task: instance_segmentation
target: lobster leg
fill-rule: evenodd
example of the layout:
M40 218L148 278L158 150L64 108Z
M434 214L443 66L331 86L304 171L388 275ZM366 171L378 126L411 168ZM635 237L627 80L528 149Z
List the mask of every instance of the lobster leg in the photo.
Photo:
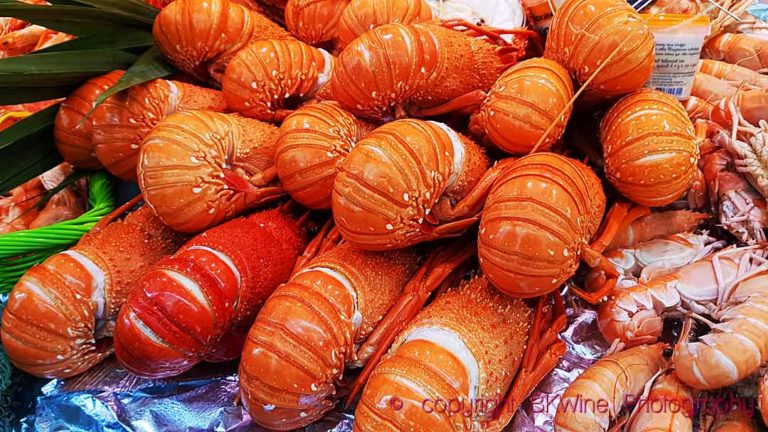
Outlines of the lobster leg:
M358 350L358 358L367 359L365 367L352 385L350 392L345 401L345 405L349 406L362 389L376 365L389 348L396 337L424 306L432 293L463 264L475 255L475 249L471 243L463 239L447 245L426 260L404 288L403 294L387 313L380 323Z
M451 220L456 220L480 213L492 186L495 182L504 172L506 168L516 161L516 158L506 158L496 163L493 167L488 170L468 194L450 210L447 217Z
M478 110L486 96L485 92L481 90L474 90L437 106L426 108L414 108L408 111L414 117L432 117L451 113L464 114L468 115Z
M341 238L333 223L333 219L329 219L313 239L307 246L300 257L297 260L292 271L291 276L292 277L309 263L313 259L321 253L327 251L340 243Z
M564 302L559 292L554 292L553 297L554 302L551 308L544 306L548 301L548 295L539 299L528 343L521 366L505 399L504 404L500 406L500 415L493 420L488 430L495 431L502 431L512 419L517 410L539 383L557 364L565 353L566 349L565 343L558 338L558 333L565 328L567 319Z

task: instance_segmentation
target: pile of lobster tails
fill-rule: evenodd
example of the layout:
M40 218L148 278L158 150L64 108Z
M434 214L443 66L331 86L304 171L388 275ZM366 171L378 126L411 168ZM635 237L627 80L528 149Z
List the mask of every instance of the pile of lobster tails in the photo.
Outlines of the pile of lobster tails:
M211 420L203 430L225 430L239 408L239 425L261 430L448 431L768 431L768 26L750 0L147 0L117 7L151 15L153 53L171 73L149 79L136 78L142 64L83 79L52 115L52 143L71 171L106 170L118 181L135 184L139 194L105 218L75 245L33 265L9 293L0 328L3 349L19 374L64 381L104 379L108 363L139 382L169 383L215 369L237 385L226 397L207 400L225 419ZM71 37L29 23L0 18L0 58L42 48ZM105 407L130 430L199 430L195 418L131 415L125 401ZM101 429L108 416L84 405L72 416L61 414L48 421L70 430ZM15 209L0 227L35 227L34 216ZM202 416L201 394L175 402L193 416ZM26 425L43 431L48 410L39 407ZM23 7L32 22L47 5ZM576 337L573 330L591 323L592 331ZM184 389L208 384L190 378ZM325 427L340 415L345 422Z

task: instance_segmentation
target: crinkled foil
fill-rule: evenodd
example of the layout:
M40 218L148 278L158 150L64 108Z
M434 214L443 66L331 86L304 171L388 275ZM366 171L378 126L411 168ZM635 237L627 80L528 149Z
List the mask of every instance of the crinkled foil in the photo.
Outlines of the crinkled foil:
M548 432L554 430L554 419L560 398L570 384L588 367L600 358L609 346L602 336L597 326L597 312L574 297L566 294L568 322L566 330L561 334L561 339L567 344L567 352L555 368L538 386L527 401L523 404L513 420L509 431Z
M37 398L35 412L21 420L21 431L138 431L142 432L167 431L252 431L259 432L265 430L253 424L244 407L235 403L238 391L236 362L201 365L181 377L161 380L141 379L120 368L113 358L86 373L70 379L50 381L42 387L42 395ZM568 346L568 352L557 367L537 388L515 417L508 430L551 431L560 396L571 382L588 366L600 357L607 347L597 328L595 311L568 297L568 327L561 336ZM353 415L335 410L321 421L306 428L305 432L348 432L352 430Z

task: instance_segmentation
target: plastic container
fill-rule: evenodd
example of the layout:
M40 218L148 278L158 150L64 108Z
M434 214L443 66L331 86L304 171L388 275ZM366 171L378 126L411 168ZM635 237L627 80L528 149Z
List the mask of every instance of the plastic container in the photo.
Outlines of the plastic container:
M653 73L646 86L668 93L680 100L685 100L690 97L692 86L697 70L703 44L710 31L710 19L704 15L665 14L647 15L643 14L647 25L653 33L655 42L655 64Z

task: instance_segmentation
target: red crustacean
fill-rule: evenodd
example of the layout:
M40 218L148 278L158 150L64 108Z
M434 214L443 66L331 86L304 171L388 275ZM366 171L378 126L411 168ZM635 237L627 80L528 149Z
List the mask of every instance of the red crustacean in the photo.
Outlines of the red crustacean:
M503 168L490 189L481 218L477 244L481 268L489 280L503 292L516 297L536 297L552 292L575 274L580 258L616 277L618 272L600 255L612 238L621 223L629 223L643 213L627 211L626 205L616 206L609 215L602 233L589 244L598 231L606 206L606 199L599 179L586 165L558 154L542 152L520 158Z
M353 40L366 32L382 25L394 23L411 24L430 21L433 17L432 11L426 0L351 0L344 9L338 22L338 42L342 47L347 45Z
M366 134L373 130L373 126L356 118L351 114L331 103L319 103L300 108L286 118L280 127L276 147L275 164L282 187L296 201L307 207L315 209L330 209L334 180L341 164L349 153Z
M655 48L653 35L644 22L642 17L624 0L567 0L556 10L546 42L545 57L553 60L566 67L579 85L587 84L585 97L600 100L609 99L626 94L643 87L650 77L654 66Z
M566 69L553 61L542 58L536 58L523 61L504 72L489 91L478 112L472 115L469 130L476 136L510 154L519 155L528 154L541 139L540 149L547 152L562 135L570 116L570 102L574 93L572 81ZM556 123L555 127L549 130L552 123Z
M119 309L125 300L135 279L161 258L174 252L183 239L168 228L145 206L120 221L98 226L83 237L77 245L66 251L58 253L30 269L19 281L11 292L0 330L4 347L12 363L26 372L39 377L65 378L82 373L112 353L111 335ZM103 220L106 222L125 211L125 206Z
M101 167L95 153L95 144L93 140L93 117L85 117L93 110L95 101L101 94L113 86L123 75L124 71L114 71L105 75L90 79L75 91L66 99L61 104L54 123L54 133L55 145L64 160L81 169L96 169Z
M683 106L671 95L652 89L643 89L626 96L610 109L601 123L600 134L604 153L606 177L624 196L641 205L660 207L672 203L688 191L698 172L699 144L701 140L697 140L694 127Z
M193 238L172 256L160 260L136 282L117 319L114 338L115 353L121 364L128 370L141 376L162 377L180 374L202 360L214 361L230 360L239 356L247 329L264 301L279 285L287 280L306 243L306 221L292 216L279 207L226 222Z
M252 41L268 39L292 39L291 34L259 12L230 0L176 0L161 10L155 19L153 27L153 33L158 49L174 66L200 80L218 85L229 60L238 52Z
M384 250L406 247L417 243L460 234L476 221L482 201L470 193L488 169L488 160L478 145L441 123L411 119L402 119L383 125L358 142L342 163L333 185L332 208L337 227L344 239L358 247L370 250Z
M333 247L324 238L311 245L321 252L305 265L299 266L289 282L278 288L263 306L248 334L240 366L240 383L242 400L256 423L274 430L290 430L310 424L332 409L339 399L337 383L348 367L363 365L391 336L399 321L383 319L385 314L408 319L399 312L416 313L410 306L423 304L427 299L418 293L429 292L441 284L460 265L473 254L469 247L448 249L429 258L421 266L417 266L418 255L412 250L377 252L362 251L346 243ZM420 297L420 301L413 303L406 300ZM328 238L337 238L332 230Z
M309 44L313 45L335 39L338 33L338 23L343 11L350 0L288 0L285 7L285 24L287 29L300 40Z
M409 431L500 431L505 429L521 402L525 400L541 379L554 367L565 352L565 345L556 335L565 326L565 313L561 300L545 310L541 300L534 316L524 301L501 294L482 275L477 277L441 294L400 333L386 356L372 370L355 413L354 431L375 432L386 430ZM463 404L460 413L436 409L440 402Z
M246 210L275 200L283 195L283 189L277 185L277 175L273 160L277 130L276 126L233 114L226 114L200 110L178 112L163 119L147 136L141 146L137 172L140 187L147 203L165 223L175 230L183 232L198 232L231 218Z
M99 106L91 116L96 157L107 170L124 180L136 181L136 167L140 145L148 133L166 116L181 110L208 109L216 111L226 111L226 105L221 92L177 81L159 79L138 85L110 97Z
M533 31L521 29L495 32L458 20L439 23L404 24L386 24L365 33L347 45L338 57L337 66L331 79L331 90L334 99L345 109L356 115L378 121L386 121L407 116L424 117L453 112L474 111L500 74L524 55L528 38L534 35ZM500 36L504 33L515 35L511 42L507 42ZM465 31L454 30L462 27L469 29Z
M228 106L233 110L245 116L265 121L280 122L299 104L314 97L330 80L334 61L333 57L325 51L296 40L264 40L254 42L236 54L229 63L225 71L222 82L222 90Z

